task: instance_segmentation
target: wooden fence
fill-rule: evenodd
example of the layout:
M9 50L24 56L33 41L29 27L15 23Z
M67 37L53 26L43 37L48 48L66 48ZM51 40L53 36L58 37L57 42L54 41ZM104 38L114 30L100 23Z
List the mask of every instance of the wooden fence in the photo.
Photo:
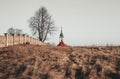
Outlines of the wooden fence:
M21 34L18 35L12 34L13 35L5 33L3 37L3 35L0 36L0 47L5 47L19 44L26 44L27 43L39 45L44 45L44 43L43 43L37 39L27 36L29 35Z

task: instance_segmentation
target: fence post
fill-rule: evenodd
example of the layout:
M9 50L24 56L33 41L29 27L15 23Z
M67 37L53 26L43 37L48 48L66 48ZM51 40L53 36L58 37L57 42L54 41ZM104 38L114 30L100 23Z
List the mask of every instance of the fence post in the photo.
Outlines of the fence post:
M37 46L37 39L35 39L35 43Z
M34 38L31 37L32 44L34 44Z
M37 44L36 41L36 37L35 40L35 44Z
M31 37L29 35L29 39L30 45L32 42L31 41Z
M31 37L30 36L31 44L33 44L33 38Z
M8 33L3 34L5 35L5 40L6 38L5 43L5 47L9 46L8 45Z
M34 38L32 38L32 41L34 45Z
M33 37L33 42L36 46L36 42L35 44L36 39L34 38Z
M13 46L15 43L15 34L12 34L13 38Z
M35 37L35 43L37 46L37 39Z
M38 40L37 38L36 41L37 45L39 45Z
M26 42L29 42L29 35L26 35L27 39Z
M24 41L23 43L26 44L26 35L24 34L23 33Z
M22 43L21 42L21 38L20 34L18 34L19 38L18 36L19 40L18 44Z

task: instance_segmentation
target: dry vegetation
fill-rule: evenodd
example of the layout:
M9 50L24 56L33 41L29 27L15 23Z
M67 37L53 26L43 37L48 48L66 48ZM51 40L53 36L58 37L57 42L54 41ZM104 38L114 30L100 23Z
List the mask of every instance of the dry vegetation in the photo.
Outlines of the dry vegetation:
M120 79L120 46L105 46L93 47L64 47L46 46L28 45L15 45L17 46L12 46L4 48L0 48L0 79Z

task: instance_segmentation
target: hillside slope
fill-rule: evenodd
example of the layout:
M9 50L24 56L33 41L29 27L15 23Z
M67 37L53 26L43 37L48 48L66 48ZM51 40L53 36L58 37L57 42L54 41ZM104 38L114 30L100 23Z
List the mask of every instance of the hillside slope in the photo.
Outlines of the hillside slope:
M4 48L0 48L0 79L120 79L120 47L118 46L97 47L64 47L46 46L28 45L15 45L17 46L13 46Z

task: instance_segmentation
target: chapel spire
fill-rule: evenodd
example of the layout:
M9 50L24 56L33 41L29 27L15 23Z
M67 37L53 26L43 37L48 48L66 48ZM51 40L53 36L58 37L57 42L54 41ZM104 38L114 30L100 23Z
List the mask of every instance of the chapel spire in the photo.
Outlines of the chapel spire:
M64 36L62 30L62 26L61 29L60 38L64 38Z
M56 46L68 46L64 43L63 39L64 37L63 33L62 28L61 26L61 30L60 37L59 35L60 40L59 44Z

